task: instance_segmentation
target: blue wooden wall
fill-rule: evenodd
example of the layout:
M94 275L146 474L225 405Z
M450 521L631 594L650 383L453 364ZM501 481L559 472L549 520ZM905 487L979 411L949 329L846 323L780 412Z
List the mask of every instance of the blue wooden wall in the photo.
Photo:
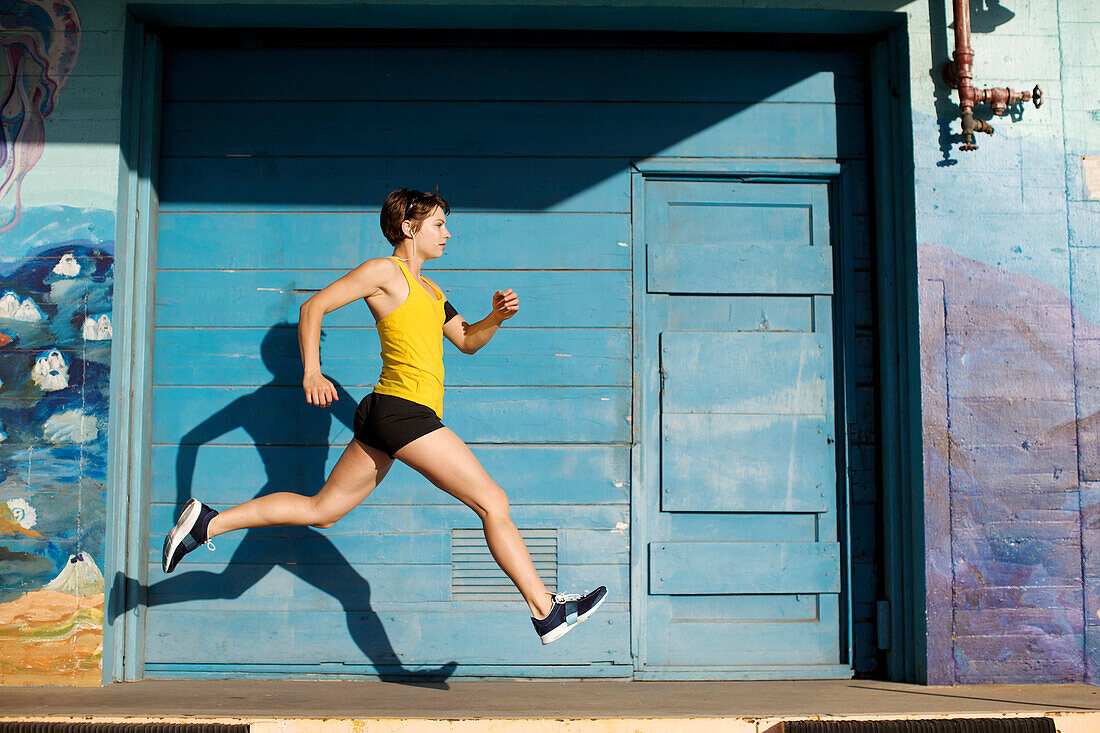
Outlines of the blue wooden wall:
M367 501L330 530L274 529L218 538L216 552L197 551L166 579L159 569L159 540L150 547L146 673L151 676L354 674L424 672L458 659L458 674L629 675L632 670L630 596L632 341L631 161L649 158L814 157L850 160L861 171L866 141L841 130L862 129L862 67L855 56L822 52L785 53L707 49L504 48L276 48L245 50L169 48L166 63L157 255L150 537L160 538L184 500L193 495L219 508L279 489L314 493L348 439L354 405L372 386L380 365L372 320L364 304L353 304L325 319L322 367L341 387L341 400L327 411L308 406L302 397L295 325L300 302L361 261L391 253L377 227L377 206L396 185L438 190L453 203L451 247L427 269L469 321L485 315L493 290L512 287L521 295L521 313L473 359L447 347L445 422L462 436L509 494L518 527L556 530L558 590L571 591L607 584L611 598L584 629L549 648L538 645L517 592L502 604L452 600L451 530L478 527L473 513L399 465ZM768 74L699 75L699 68L768 69ZM425 69L457 70L444 81L423 73ZM827 105L839 91L850 104Z

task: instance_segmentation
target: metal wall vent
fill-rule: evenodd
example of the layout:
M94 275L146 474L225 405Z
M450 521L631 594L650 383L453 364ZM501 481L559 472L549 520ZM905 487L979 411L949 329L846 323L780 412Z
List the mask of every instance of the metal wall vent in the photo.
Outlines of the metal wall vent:
M487 547L482 529L455 529L451 532L452 585L452 601L487 601L520 600L521 597L513 584L498 566ZM557 592L557 529L519 529L520 533L526 543L537 571L549 591Z

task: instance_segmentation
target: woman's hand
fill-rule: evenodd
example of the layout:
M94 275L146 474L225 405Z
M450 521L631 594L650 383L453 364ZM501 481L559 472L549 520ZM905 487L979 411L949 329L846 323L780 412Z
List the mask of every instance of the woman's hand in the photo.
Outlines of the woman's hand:
M326 407L338 399L337 391L332 383L320 373L305 374L303 381L303 386L308 404Z
M493 314L502 322L514 316L518 311L518 296L511 288L503 291L498 291L493 295L492 302L492 306Z

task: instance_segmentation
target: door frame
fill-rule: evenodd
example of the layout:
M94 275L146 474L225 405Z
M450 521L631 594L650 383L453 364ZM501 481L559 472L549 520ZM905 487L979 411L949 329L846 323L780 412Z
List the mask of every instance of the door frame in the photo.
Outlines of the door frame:
M645 360L654 356L657 345L646 345L650 313L645 307L647 255L640 229L644 224L645 183L653 181L805 182L824 183L830 188L832 201L832 242L839 266L835 268L834 313L832 321L835 374L835 421L838 467L836 512L837 538L841 545L840 640L841 657L836 665L816 665L801 672L809 678L846 678L852 676L853 648L850 555L848 512L851 495L847 456L846 405L855 396L853 371L848 364L854 354L843 326L850 319L852 287L848 277L851 261L848 222L851 196L847 186L846 165L829 160L743 159L692 161L669 159L649 159L636 162L631 173L633 351L632 355L634 382L632 412L631 471L631 638L636 680L690 679L748 679L789 678L795 671L785 667L772 673L762 669L750 672L709 670L701 677L701 671L646 666L641 655L647 647L648 551L653 485L661 473L654 445L659 441L658 411L648 401L656 389L656 370Z
M141 679L143 675L148 486L151 425L152 307L154 300L156 185L160 118L161 44L149 28L186 29L250 27L380 29L407 28L409 18L430 17L455 29L543 29L549 32L673 32L746 35L771 33L861 36L872 43L869 87L875 248L878 267L878 361L892 368L881 371L880 402L884 599L879 645L885 651L887 679L924 683L927 669L923 467L921 417L912 106L910 98L908 17L904 12L746 9L711 7L596 7L571 4L450 6L416 4L388 5L373 2L317 15L315 7L262 4L235 7L229 12L212 0L154 5L127 2L116 243L115 294L112 317L116 327L112 351L105 570L108 592L104 629L103 682ZM130 579L119 589L111 584L118 577ZM673 173L674 163L663 163Z
M124 74L116 231L115 278L112 317L115 327L112 347L108 441L108 476L105 573L107 592L105 600L103 655L103 682L132 681L144 678L145 622L145 594L148 572L147 562L152 400L153 312L155 293L157 194L157 172L159 167L163 44L141 21L127 13L125 37Z

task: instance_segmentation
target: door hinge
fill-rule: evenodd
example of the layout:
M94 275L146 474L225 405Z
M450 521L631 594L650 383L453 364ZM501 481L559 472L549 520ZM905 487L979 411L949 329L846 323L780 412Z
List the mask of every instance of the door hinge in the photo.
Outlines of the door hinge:
M876 606L876 626L877 648L880 650L887 650L891 648L892 633L891 622L891 608L889 600L878 600Z

